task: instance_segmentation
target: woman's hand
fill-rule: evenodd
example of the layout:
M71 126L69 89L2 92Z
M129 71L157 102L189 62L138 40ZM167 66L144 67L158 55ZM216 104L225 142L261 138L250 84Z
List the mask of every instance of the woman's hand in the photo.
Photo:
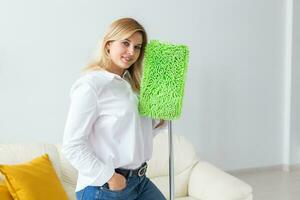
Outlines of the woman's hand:
M108 182L109 189L113 191L122 190L126 187L126 180L124 176L120 174L115 172L114 174Z
M165 122L166 121L161 119L159 123L156 125L154 129L158 128L164 125Z

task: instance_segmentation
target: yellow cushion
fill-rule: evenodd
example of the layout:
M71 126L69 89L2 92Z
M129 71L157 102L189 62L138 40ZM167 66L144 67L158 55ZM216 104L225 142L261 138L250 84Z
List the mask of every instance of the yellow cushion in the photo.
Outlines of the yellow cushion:
M67 200L68 198L58 177L51 163L47 154L45 154L27 163L15 165L0 165L0 171L5 175L9 191L14 199L21 200L45 200L43 199L52 200Z
M4 182L0 182L0 200L13 200L12 196L11 196L7 187Z

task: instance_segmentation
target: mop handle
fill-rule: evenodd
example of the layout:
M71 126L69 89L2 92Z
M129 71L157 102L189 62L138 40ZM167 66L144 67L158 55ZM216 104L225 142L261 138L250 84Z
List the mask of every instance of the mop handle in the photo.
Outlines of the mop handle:
M174 165L173 150L173 146L172 129L172 123L170 119L168 122L168 126L169 144L169 188L170 200L174 200Z

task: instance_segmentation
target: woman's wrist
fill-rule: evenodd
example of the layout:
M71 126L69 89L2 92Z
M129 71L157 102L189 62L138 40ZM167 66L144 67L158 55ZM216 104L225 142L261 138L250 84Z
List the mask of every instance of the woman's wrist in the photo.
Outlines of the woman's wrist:
M113 176L106 182L109 184L114 181L116 174L116 172L114 172Z

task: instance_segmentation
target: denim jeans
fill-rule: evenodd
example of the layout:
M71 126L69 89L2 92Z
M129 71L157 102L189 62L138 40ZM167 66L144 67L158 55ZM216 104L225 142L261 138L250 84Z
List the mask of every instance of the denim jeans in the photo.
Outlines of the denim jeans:
M116 191L111 191L113 190L108 189L108 184L106 183L102 186L89 186L80 191L76 192L77 200L166 200L166 199L157 187L152 183L150 179L145 176L145 175L140 177L136 175L129 177L126 181L127 185L124 189Z

